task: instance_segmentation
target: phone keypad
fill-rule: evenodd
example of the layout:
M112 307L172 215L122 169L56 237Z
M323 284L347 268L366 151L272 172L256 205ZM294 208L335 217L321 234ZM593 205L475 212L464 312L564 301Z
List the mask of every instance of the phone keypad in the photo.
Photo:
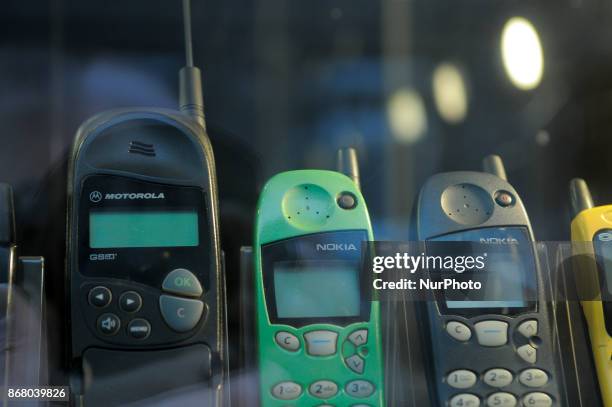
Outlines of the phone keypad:
M335 396L338 392L338 388L337 384L331 381L327 380L321 380L311 384L309 387L309 393L315 397L325 399Z
M354 331L348 336L348 340L356 346L360 346L366 344L368 340L368 330L366 329L359 329Z
M530 393L523 397L522 402L524 406L533 407L551 407L553 404L553 400L548 394L540 392L534 392Z
M507 386L511 384L514 378L512 373L508 370L500 368L495 368L489 370L484 373L483 377L483 381L488 385L492 387L498 388Z
M533 319L522 322L517 329L519 333L521 333L524 337L529 338L536 336L538 332L538 321L534 319Z
M476 374L469 370L459 369L461 370L456 370L449 373L445 381L452 387L458 389L467 389L474 386L477 382L477 378Z
M487 399L486 403L487 407L515 407L517 404L517 399L513 394L505 392L498 392L490 395Z
M105 313L100 316L97 321L98 330L104 335L111 336L117 334L121 326L121 322L118 316L114 314L110 313Z
M284 400L292 400L298 398L302 392L302 387L297 383L290 381L287 381L276 384L272 389L271 392L273 396L279 399Z
M202 295L203 291L202 287L197 277L189 270L183 268L179 268L170 272L165 278L162 284L162 290L169 293L176 294L181 296L198 298Z
M533 347L533 346L529 344L526 344L519 347L518 347L516 351L519 357L525 361L532 364L536 363L537 359L537 349Z
M472 333L469 327L461 322L455 321L450 321L446 326L446 330L449 335L455 339L462 342L468 341L472 337Z
M337 351L337 345L338 333L326 330L318 330L316 331L311 331L304 334L304 336L306 343L307 353L313 356L325 356L334 355Z
M184 339L205 318L208 308L201 297L204 291L196 275L186 269L178 268L169 272L163 281L160 293L158 288L116 280L107 279L98 283L87 283L82 286L84 308L83 311L93 332L103 341L125 345L132 345L137 341L147 345L169 343Z
M162 316L167 325L173 330L177 332L187 332L194 328L200 320L203 312L204 305L202 301L166 295L162 295L159 300L160 308Z
M345 392L351 396L359 398L365 398L369 396L374 393L375 389L374 385L370 382L365 380L354 380L347 383L345 387Z
M120 308L125 312L130 313L134 313L140 310L142 303L142 298L137 292L133 291L128 291L123 293L120 297L119 302Z
M541 387L547 384L549 379L547 373L540 369L531 368L533 369L527 369L520 373L519 378L519 382L524 385L528 387L535 388Z
M300 342L297 336L285 331L280 331L276 333L275 338L276 343L284 349L290 351L294 352L300 349Z
M111 303L112 299L112 294L110 290L106 287L102 286L96 286L90 290L88 296L88 300L89 304L97 308L105 308Z
M130 336L136 339L146 339L149 335L151 331L151 327L150 323L146 320L141 318L137 318L132 320L128 325L128 332Z
M355 372L361 374L364 372L365 366L365 360L358 355L356 354L345 359L345 362L350 369Z
M368 354L369 331L365 328L359 328L348 334L342 344L342 352L339 353L338 345L339 333L331 330L316 330L305 332L301 338L295 334L284 330L277 331L274 335L274 341L281 348L288 351L297 353L302 347L303 340L306 355L318 357L336 355L342 358L347 367L354 373L361 374L365 372L366 359ZM270 390L272 396L281 400L293 400L298 398L304 393L317 398L325 400L334 397L343 392L348 396L360 399L369 397L377 391L373 382L361 379L354 379L344 383L338 383L331 380L317 380L311 383L297 383L289 380L277 383ZM349 405L353 407L372 407L368 404L358 403ZM316 407L334 407L328 404L321 404Z
M533 344L533 340L537 338L539 327L538 319L531 318L518 323L511 335L508 322L497 320L480 320L472 324L453 320L448 321L444 327L446 334L458 341L466 343L471 341L473 328L475 334L475 343L484 347L497 347L509 344L511 337L516 343L515 352L519 359L530 364L535 364L537 360L538 349ZM479 379L492 389L501 389L510 385L514 389L515 383L520 384L526 390L541 388L547 385L550 380L550 375L544 370L536 367L524 369L514 373L508 369L494 366L480 373L464 369L456 369L446 373L444 382L451 388L461 390L475 389ZM465 393L451 394L448 400L449 407L478 407L482 404L488 407L514 407L519 405L532 407L551 407L554 403L552 396L544 392L533 392L514 394L508 391L499 391L480 394Z
M480 407L480 399L476 396L472 394L466 393L461 394L457 394L451 398L449 403L450 407Z
M506 322L494 320L488 320L475 323L474 325L478 342L482 346L491 347L504 346L508 341L508 323Z

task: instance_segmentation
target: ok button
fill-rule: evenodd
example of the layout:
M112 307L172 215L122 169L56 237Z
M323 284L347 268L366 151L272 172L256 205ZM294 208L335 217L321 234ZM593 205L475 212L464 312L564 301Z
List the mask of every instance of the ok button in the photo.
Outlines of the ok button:
M187 269L179 268L172 271L167 275L162 284L162 289L167 292L183 296L194 297L200 297L203 291L200 283L197 277Z
M202 301L190 299L186 299L167 295L162 295L160 298L160 308L163 319L172 330L179 332L186 332L194 328L198 323L202 316L204 305Z

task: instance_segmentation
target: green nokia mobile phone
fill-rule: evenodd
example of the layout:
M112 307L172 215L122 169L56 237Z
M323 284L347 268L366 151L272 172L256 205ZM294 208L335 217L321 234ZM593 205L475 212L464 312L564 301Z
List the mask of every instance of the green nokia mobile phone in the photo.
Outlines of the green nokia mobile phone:
M299 170L281 173L271 178L265 186L258 202L255 237L255 277L258 353L261 405L266 407L283 406L340 406L379 407L384 405L383 373L379 302L372 299L369 272L361 267L363 243L374 239L366 205L355 181L338 172L318 170Z

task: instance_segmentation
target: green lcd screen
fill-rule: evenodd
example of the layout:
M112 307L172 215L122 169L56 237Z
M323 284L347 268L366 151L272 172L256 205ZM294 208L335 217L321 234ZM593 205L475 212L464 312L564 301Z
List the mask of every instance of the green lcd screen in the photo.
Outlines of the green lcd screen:
M90 247L95 249L102 248L133 248L156 247L193 247L199 245L198 219L197 211L141 211L137 212L131 211L91 211L90 216Z
M277 318L347 317L358 316L360 311L359 264L342 261L301 261L299 262L277 262L274 266L274 284L277 313Z

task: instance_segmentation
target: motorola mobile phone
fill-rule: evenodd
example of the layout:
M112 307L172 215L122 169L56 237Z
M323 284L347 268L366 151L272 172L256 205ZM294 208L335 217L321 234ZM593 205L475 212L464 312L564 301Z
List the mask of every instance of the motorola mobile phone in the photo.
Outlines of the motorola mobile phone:
M372 241L372 230L365 202L354 180L339 172L318 170L300 170L281 173L271 178L264 187L258 202L254 244L256 317L261 405L266 407L283 406L383 406L384 398L379 303L371 300L369 273L361 267L363 242ZM344 157L352 157L355 165L354 152L350 152Z
M85 405L107 405L121 404L192 385L207 383L211 400L197 400L202 405L218 404L219 378L223 376L225 340L222 263L219 241L217 187L213 153L204 125L199 71L189 62L181 71L181 111L152 108L119 109L99 114L85 122L78 130L71 156L68 187L68 233L67 270L70 310L70 364L77 373L77 387ZM188 4L185 0L186 24L188 28Z
M603 402L605 407L612 407L612 303L611 299L612 289L612 205L595 206L587 185L583 179L573 179L570 185L570 191L573 214L573 219L571 223L571 240L576 243L581 253L584 249L579 247L581 242L587 242L591 250L595 255L597 268L602 271L592 270L579 270L578 281L595 277L593 287L597 287L595 295L588 298L581 298L582 307L587 321L593 356L596 367ZM582 263L588 267L594 265Z
M422 303L427 329L425 334L430 347L432 394L435 405L455 407L495 406L499 407L564 405L561 396L562 382L555 356L556 348L551 304L546 302L546 278L541 271L535 251L531 243L534 239L528 216L517 192L506 180L503 164L498 156L490 156L485 159L486 172L452 172L435 175L424 184L418 199L416 213L416 231L419 241L506 243L516 245L520 250L511 249L489 254L486 285L482 283L484 292L476 294L467 293L459 300L452 298L445 291L435 296L435 300ZM513 300L499 300L501 292Z

